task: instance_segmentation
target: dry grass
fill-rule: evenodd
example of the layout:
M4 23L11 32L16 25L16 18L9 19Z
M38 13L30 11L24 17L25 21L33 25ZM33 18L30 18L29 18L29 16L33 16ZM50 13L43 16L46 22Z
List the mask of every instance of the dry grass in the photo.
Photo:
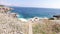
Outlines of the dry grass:
M26 27L28 27L24 25L26 24L20 20L16 19L18 18L12 18L14 17L7 15L9 14L4 13L0 13L0 34L22 34L20 33L28 34L26 33L27 31Z
M43 20L44 23L40 24L42 23L33 23L33 34L60 34L60 24L53 21L47 20Z
M0 34L19 34L23 33L24 34L28 34L29 26L29 22L24 22L20 20L19 20L16 18L14 18L8 15L9 14L0 13ZM60 20L42 20L35 22L30 22L32 23L33 33L34 34L60 34Z

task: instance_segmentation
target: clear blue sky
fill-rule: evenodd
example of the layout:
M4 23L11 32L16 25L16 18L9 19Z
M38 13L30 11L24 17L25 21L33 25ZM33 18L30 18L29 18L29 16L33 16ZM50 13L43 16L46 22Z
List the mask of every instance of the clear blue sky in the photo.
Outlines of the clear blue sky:
M5 5L13 6L26 7L36 7L49 8L60 8L60 0L0 0L0 4Z

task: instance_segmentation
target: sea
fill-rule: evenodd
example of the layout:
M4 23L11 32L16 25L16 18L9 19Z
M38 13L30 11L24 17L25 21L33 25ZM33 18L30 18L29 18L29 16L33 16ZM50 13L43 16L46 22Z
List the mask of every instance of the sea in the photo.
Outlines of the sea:
M47 8L41 8L29 7L11 7L15 10L10 11L16 13L19 15L18 18L25 18L26 19L36 17L40 17L45 18L43 17L52 18L53 16L54 15L59 15L60 13L60 9Z

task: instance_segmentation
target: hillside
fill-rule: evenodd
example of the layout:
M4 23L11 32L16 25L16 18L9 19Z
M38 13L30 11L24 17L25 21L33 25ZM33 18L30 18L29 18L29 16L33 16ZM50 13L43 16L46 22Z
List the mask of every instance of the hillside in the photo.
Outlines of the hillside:
M4 11L0 11L0 34L60 34L60 20L47 20L50 18L41 18L35 17L30 19L26 21L22 20L24 19L19 19L16 17L16 13L7 13L9 12L7 8L6 7L7 11L5 13L5 9ZM4 8L4 7L3 6L3 8ZM1 10L1 9L0 8L0 10Z

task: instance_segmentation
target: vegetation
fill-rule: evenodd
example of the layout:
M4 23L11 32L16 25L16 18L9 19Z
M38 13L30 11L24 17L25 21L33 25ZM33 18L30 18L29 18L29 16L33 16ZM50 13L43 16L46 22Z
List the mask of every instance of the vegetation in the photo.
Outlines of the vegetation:
M22 34L24 34L22 33L27 34L27 30L28 31L26 28L28 27L24 25L26 25L26 24L20 20L16 19L18 18L12 18L14 17L7 15L9 14L4 13L0 13L0 34L4 34L2 33L7 34L19 34L17 33Z
M49 18L49 20L54 20L54 18Z
M33 34L60 34L60 24L58 23L53 22L48 20L49 21L44 21L44 23L40 24L42 23L37 23L35 24L34 22L33 29Z
M0 5L0 7L4 7L4 5Z
M5 13L1 13L0 11L0 34L28 34L29 32L29 23L32 23L32 28L33 34L60 34L60 20L55 20L52 18L48 19L50 20L44 20L46 19L38 21L33 21L29 22L31 21L25 22L20 20L11 16L11 15L4 12ZM2 6L2 5L1 4L1 6Z
M12 34L16 32L16 34L19 34L17 33L22 34L20 33L28 34L29 33L28 29L29 31L29 22L24 22L20 20L19 20L16 18L14 18L5 13L0 13L0 26L1 24L0 29L0 34L4 34L2 33L7 34ZM34 34L60 34L60 23L59 25L60 21L59 19L59 21L57 20L41 20L38 22L39 21L35 22L32 23L31 21L32 25L33 31L32 29L33 33Z

